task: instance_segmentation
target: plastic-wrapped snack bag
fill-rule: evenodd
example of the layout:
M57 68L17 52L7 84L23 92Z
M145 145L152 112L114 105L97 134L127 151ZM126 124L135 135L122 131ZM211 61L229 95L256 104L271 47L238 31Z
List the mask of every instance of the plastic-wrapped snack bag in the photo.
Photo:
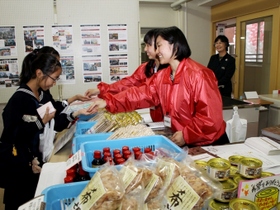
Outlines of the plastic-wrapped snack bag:
M120 175L123 181L125 190L125 194L122 200L121 206L119 210L141 210L143 209L144 199L143 200L144 192L144 188L143 181L142 181L144 173L143 168L139 163L132 158L129 158L120 170Z
M163 208L163 196L157 196L157 197L153 199L146 203L145 204L143 209L146 210L162 210Z
M144 199L146 203L157 197L157 196L161 194L162 189L163 185L163 182L160 176L159 176L155 173L153 168L150 165L149 169L147 166L144 170L144 172L143 181L145 186L144 195Z
M79 195L71 204L68 209L75 210L73 209L88 210L90 209L95 210L115 210L119 208L120 204L125 193L124 185L122 180L118 171L115 167L106 165L96 172L84 189Z
M164 209L172 209L176 210L183 209L188 209L197 210L206 209L209 202L214 196L215 191L216 187L214 183L209 180L207 176L204 177L202 173L198 171L198 173L188 166L187 162L182 161L182 162L176 164L180 166L179 171L179 176L176 177L169 186L165 194L164 199L165 197L164 204Z
M141 197L136 195L130 194L125 194L125 195L122 200L121 204L121 208L120 206L119 210L142 210L142 206L140 209L139 205L139 202L137 198L137 197Z
M168 157L157 158L156 170L156 174L157 174L162 178L163 182L163 189L166 190L169 186L180 174L180 163L172 158Z

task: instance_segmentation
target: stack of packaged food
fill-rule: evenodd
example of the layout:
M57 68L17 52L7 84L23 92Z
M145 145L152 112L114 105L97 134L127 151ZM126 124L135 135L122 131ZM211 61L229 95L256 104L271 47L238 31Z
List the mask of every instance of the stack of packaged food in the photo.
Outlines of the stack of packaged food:
M209 204L209 210L220 209L241 209L246 206L247 209L259 209L258 205L254 202L246 199L241 198L237 198L238 186L240 181L245 180L249 180L256 179L269 176L273 176L275 174L268 172L262 172L262 161L256 158L240 156L241 155L232 155L228 159L218 158L213 158L208 161L204 161L200 160L194 161L195 167L202 171L205 171L211 179L218 181L222 184L221 187L222 187L221 194L217 194L214 198Z
M92 118L88 121L94 121L98 122L94 124L86 133L87 134L99 133L114 132L113 135L111 135L109 139L115 139L135 137L144 136L155 135L151 128L148 127L144 124L142 124L143 120L141 116L138 112L134 111L130 112L126 112L118 113L114 114L102 109Z
M187 156L185 152L179 153L174 153L162 148L158 148L152 153L144 153L136 160L133 154L123 163L121 168L117 168L108 162L100 166L99 170L94 174L89 182L76 199L66 208L71 209L99 209L113 210L117 209L122 210L141 210L145 209L150 210L173 209L192 209L196 210L207 209L210 202L220 190L220 183L212 180L200 171L190 165L191 160Z

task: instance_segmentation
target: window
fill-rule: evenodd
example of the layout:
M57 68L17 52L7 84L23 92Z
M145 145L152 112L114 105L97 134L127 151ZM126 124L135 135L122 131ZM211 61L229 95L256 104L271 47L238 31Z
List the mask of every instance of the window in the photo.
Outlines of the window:
M256 21L258 22L250 23L246 24L246 37L245 44L246 42L245 51L245 62L250 63L254 63L259 64L263 62L263 56L264 36L264 21Z

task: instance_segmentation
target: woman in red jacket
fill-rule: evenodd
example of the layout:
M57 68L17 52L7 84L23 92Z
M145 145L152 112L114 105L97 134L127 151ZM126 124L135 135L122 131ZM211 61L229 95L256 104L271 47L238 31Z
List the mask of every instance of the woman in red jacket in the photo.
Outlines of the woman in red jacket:
M222 106L222 100L218 89L217 82L214 74L211 70L195 61L190 58L191 51L184 35L180 29L176 27L170 27L162 30L157 34L156 38L157 54L161 64L169 64L169 67L157 73L141 87L134 87L115 95L107 94L104 100L99 100L93 103L88 111L93 112L98 108L105 108L111 112L120 112L133 110L152 106L161 105L165 118L166 125L169 125L174 132L171 140L178 145L182 146L186 145L190 147L194 146L211 145L229 143L225 130L226 125L223 119Z
M144 49L147 54L149 61L142 64L138 67L132 75L124 78L116 82L109 84L103 82L99 83L95 89L88 89L84 95L88 97L98 95L99 98L103 98L107 93L116 94L129 88L135 86L140 86L155 73L160 70L167 67L169 65L161 65L156 55L154 39L159 29L151 29L145 34L144 39L145 45L145 49ZM162 110L160 105L150 108L150 114L153 121L156 122L163 121L163 115Z

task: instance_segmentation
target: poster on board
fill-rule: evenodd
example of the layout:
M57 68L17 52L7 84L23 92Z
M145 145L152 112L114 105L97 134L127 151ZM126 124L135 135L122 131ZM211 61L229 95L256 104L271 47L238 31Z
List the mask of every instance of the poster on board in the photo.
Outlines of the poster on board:
M109 58L110 77L110 82L114 82L119 80L128 75L128 61L127 54L113 54L108 56Z
M109 44L108 49L110 53L113 52L127 52L127 42L127 25L125 24L109 24L107 25L108 35L108 42Z
M81 38L82 54L86 54L84 55L91 54L101 54L101 37L100 24L93 24L91 25L80 25L81 34Z
M53 46L61 55L64 54L72 54L73 52L73 30L72 25L53 25L52 28L52 34Z
M75 84L75 77L74 60L74 56L60 56L60 60L62 67L62 74L61 72L60 78L57 83L60 84Z
M24 42L24 49L26 54L33 51L34 49L41 48L44 46L45 42L45 33L44 26L23 26Z
M86 55L82 56L83 69L83 73L84 83L88 83L101 82L102 80L102 62L101 55Z
M0 57L5 56L17 56L17 49L15 33L15 26L0 26Z

